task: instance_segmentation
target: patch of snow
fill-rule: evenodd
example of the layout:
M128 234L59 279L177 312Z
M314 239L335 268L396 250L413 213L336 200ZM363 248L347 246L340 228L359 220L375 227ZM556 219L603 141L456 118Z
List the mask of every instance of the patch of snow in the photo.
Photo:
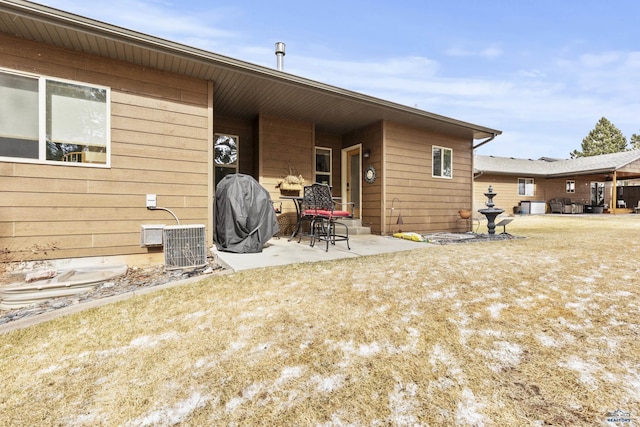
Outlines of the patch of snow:
M410 337L416 337L416 338L420 336L420 332L417 328L409 327L407 329L407 335Z
M636 395L640 394L640 373L638 372L636 367L632 368L632 367L627 365L626 367L629 374L626 376L624 381L628 388L634 391Z
M393 392L390 392L388 397L389 401L389 409L391 413L390 418L392 425L418 425L418 420L414 413L417 407L419 407L419 402L416 397L418 389L417 384L411 382L404 385L401 380L397 379Z
M379 313L383 313L387 311L391 308L389 305L385 305L378 307L375 311Z
M142 336L132 339L129 345L131 347L140 347L147 348L154 347L164 340L176 339L180 337L176 332L172 331L167 333L155 336L147 336L149 335Z
M257 353L262 352L268 349L273 344L268 342L266 343L261 343L252 348L251 351L253 353Z
M315 376L310 379L316 384L316 390L319 392L332 392L332 391L342 387L345 379L343 375L338 374L330 377Z
M187 314L184 318L184 320L188 320L194 318L199 318L204 316L208 314L208 311L203 311L205 310Z
M520 362L520 357L522 353L522 349L519 345L503 341L494 342L493 349L488 351L477 348L476 352L494 361L488 364L489 368L495 372L499 372L503 370L505 366L512 367L518 365Z
M466 386L462 391L461 401L458 402L456 413L456 423L460 425L470 425L478 427L482 427L485 425L483 415L477 411L481 410L484 405L478 403L473 392L469 389Z
M520 307L527 309L532 308L534 304L534 298L530 296L522 298L520 298L516 299L516 304Z
M488 329L484 330L478 332L484 336L488 336L498 338L502 337L505 335L504 332L496 330Z
M488 309L490 313L492 318L497 319L500 317L500 312L505 308L509 307L509 305L508 304L500 303L495 303L486 308Z
M559 344L555 339L543 333L539 333L535 335L535 337L543 346L548 347L557 347Z
M429 358L429 361L433 367L435 371L439 362L447 368L447 374L451 377L458 379L461 375L463 371L460 367L460 365L455 358L448 353L438 342L434 347Z
M380 345L376 342L374 342L370 344L361 344L358 351L358 355L365 357L368 357L376 354L380 352L381 350Z
M246 342L240 341L236 341L231 343L230 343L229 347L231 351L238 351L245 347L246 346Z
M595 370L594 366L586 362L578 356L574 355L570 355L566 362L559 362L559 366L570 369L576 371L579 375L579 380L584 384L589 386L593 389L597 389L597 382L593 374Z
M259 383L252 383L242 391L239 396L235 397L231 399L227 402L226 407L227 412L231 412L239 408L242 404L251 400L255 397L262 388L262 385Z
M568 321L562 317L560 317L557 322L571 330L581 330L588 326L591 320L587 319L586 318L585 325L575 324L577 323L572 323Z
M56 371L60 369L61 367L57 365L50 365L50 366L41 370L36 373L37 375L48 374Z
M71 421L65 423L65 425L70 427L77 426L95 425L99 425L104 423L104 421L100 422L100 421L95 413L90 413L86 414L81 414Z
M499 341L494 343L494 347L495 349L491 351L492 356L496 359L501 361L511 366L514 366L520 363L520 357L522 353L522 349L519 345L512 343L504 341Z
M140 418L131 421L124 425L129 426L142 427L145 426L169 426L179 424L185 420L192 413L197 409L204 407L208 399L198 392L194 392L188 398L177 403L175 406L156 410Z
M431 299L435 300L442 299L444 295L445 294L441 291L436 291L432 292L426 296L426 299Z
M296 379L301 377L304 371L304 367L300 366L295 366L293 367L285 367L282 371L280 377L274 382L275 386L279 386L291 380Z
M365 291L368 289L368 285L364 283L353 283L352 286L353 289L357 291Z
M632 293L627 291L622 291L620 290L613 293L613 296L620 297L630 297L634 295Z

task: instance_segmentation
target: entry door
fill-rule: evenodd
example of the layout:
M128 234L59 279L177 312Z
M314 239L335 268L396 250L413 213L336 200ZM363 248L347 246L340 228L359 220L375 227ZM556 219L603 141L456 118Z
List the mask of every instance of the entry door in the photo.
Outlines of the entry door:
M354 148L350 148L343 151L344 166L346 164L346 173L343 174L343 189L346 190L342 193L346 196L346 203L354 203L354 218L360 218L361 198L361 151L359 146Z

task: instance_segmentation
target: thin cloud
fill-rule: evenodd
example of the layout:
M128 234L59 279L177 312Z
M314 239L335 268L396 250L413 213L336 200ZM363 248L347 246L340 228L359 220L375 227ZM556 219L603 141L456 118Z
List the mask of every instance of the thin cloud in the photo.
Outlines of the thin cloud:
M445 53L447 56L456 57L474 57L495 58L503 55L503 50L497 47L490 47L482 49L466 49L458 47L454 47L446 50Z

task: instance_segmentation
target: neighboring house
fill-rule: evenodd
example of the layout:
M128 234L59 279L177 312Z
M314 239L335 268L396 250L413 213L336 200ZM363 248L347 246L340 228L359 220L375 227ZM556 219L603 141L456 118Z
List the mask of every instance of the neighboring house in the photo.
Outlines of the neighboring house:
M640 149L624 152L565 160L546 158L536 160L489 156L475 156L474 161L475 180L474 199L474 210L482 208L486 199L484 195L490 184L497 195L494 199L496 206L505 209L507 213L513 213L513 207L520 207L522 202L539 202L547 204L553 199L569 199L573 202L589 206L606 206L613 213L630 212L633 206L637 206L640 199L640 187L623 186L624 181L640 178ZM618 209L619 205L627 208Z
M184 224L205 224L208 244L213 242L215 185L226 173L252 174L277 200L276 182L292 164L309 182L317 180L331 184L335 196L356 203L356 215L376 234L388 234L396 230L396 216L402 214L405 229L421 232L464 229L456 219L458 209L472 207L473 148L492 140L500 131L419 110L245 62L21 0L0 0L0 247L14 259L27 260L125 255L143 261L158 256L159 250L140 247L140 227L144 224L175 224L168 212L146 210L146 194L156 194L157 205L171 211ZM363 180L364 169L375 168L375 180Z

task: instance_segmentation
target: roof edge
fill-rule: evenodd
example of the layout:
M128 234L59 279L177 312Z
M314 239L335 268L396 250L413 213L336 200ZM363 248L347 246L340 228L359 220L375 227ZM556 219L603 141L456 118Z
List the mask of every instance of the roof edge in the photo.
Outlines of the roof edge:
M51 7L23 0L0 0L0 8L14 14L33 19L37 19L75 31L89 33L117 41L137 45L148 49L209 63L216 62L220 66L230 68L241 72L258 74L264 77L302 86L382 107L388 108L472 130L474 139L493 137L502 134L502 131L422 110L372 96L316 81L212 52L118 26Z

